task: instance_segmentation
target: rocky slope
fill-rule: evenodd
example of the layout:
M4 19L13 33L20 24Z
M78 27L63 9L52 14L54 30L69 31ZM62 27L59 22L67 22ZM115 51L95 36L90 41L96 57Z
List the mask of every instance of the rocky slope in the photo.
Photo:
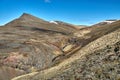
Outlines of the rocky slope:
M120 79L120 75L119 71L120 63L120 29L119 29L115 31L102 37L98 39L93 42L89 43L88 45L84 47L75 54L54 67L44 70L40 72L35 72L25 75L17 77L11 80L90 80L118 80Z

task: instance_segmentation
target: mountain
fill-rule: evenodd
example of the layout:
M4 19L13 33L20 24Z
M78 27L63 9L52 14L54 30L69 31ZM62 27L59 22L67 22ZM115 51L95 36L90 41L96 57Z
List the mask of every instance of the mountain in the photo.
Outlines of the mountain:
M49 22L42 19L40 19L36 17L26 13L22 13L24 14L19 18L12 21L6 24L5 26L20 27L25 27L29 28L27 27L39 30L41 30L39 29L49 31L56 32L65 34L69 34L77 30L78 29L71 25L59 25L52 23Z
M119 80L119 64L119 52L120 48L119 44L120 40L120 20L118 20L112 23L104 25L97 26L93 26L78 28L78 26L70 24L65 22L59 21L46 21L26 13L23 14L23 15L16 19L8 23L1 27L0 28L0 67L1 65L0 72L0 80L54 80L71 80L69 79L78 80L85 80L91 78L89 79L98 80L106 80L110 78L109 80L111 80L115 78L115 76L108 76L107 78L107 74L112 73L116 75L116 80ZM109 70L111 70L112 69L111 73ZM102 67L97 67L100 66Z

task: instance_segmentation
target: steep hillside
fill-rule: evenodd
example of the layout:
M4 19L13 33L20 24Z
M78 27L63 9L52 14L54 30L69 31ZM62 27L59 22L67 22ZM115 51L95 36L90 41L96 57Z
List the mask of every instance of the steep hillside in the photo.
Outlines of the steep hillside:
M72 52L68 52L66 55L66 56L70 56L76 52L78 50L85 46L89 43L99 38L112 32L120 28L120 21L117 21L108 25L96 27L94 26L83 28L73 34L73 35L69 40L69 45L67 46L72 45L72 48L69 48L72 50L68 50Z
M99 26L93 26L85 28L83 28L78 31L74 33L74 36L76 36L78 44L79 43L81 43L83 46L87 44L92 41L93 41L98 38L107 34L120 28L120 21L116 21L116 22L106 25L101 26L97 27ZM82 39L82 43L81 42Z
M88 80L86 79L95 80L101 80L99 79L106 80L114 80L112 79L119 80L120 78L119 72L120 56L120 29L117 30L100 38L90 43L86 46L84 47L75 54L69 58L65 60L61 63L54 67L44 70L40 72L36 72L21 76L17 77L11 80L71 80L69 79L76 80Z

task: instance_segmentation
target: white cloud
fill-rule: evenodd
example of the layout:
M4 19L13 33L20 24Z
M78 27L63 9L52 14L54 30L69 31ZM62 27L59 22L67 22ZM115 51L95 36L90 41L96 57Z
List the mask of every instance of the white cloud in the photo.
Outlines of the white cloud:
M50 0L43 0L47 3L50 3L52 1Z

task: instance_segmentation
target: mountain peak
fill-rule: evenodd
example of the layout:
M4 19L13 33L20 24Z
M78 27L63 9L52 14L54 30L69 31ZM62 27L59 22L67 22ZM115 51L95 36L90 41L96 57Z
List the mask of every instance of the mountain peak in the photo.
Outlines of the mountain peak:
M36 22L41 21L41 22L46 21L37 17L27 13L23 13L20 17L20 19L30 21L38 21Z
M20 18L31 17L35 17L33 16L32 15L27 13L23 13L20 17Z
M28 13L23 13L23 15L31 15Z
M24 15L29 15L31 14L25 13L21 14Z

